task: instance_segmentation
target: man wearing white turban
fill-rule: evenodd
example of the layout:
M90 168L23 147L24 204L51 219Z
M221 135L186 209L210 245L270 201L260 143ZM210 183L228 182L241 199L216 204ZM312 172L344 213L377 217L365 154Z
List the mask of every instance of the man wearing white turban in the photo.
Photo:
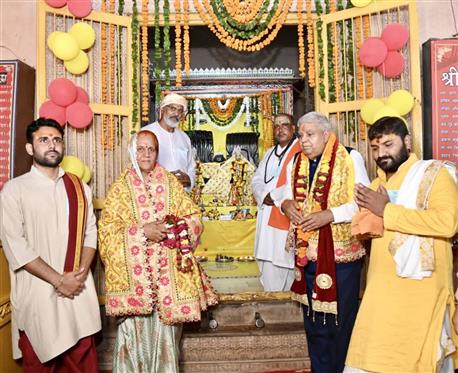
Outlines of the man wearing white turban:
M186 98L175 93L170 93L162 99L160 106L159 121L147 125L141 130L149 130L155 134L159 142L159 146L161 150L158 156L158 163L167 170L174 174L185 188L189 190L193 187L195 180L195 162L192 153L191 141L187 135L177 127L182 119L183 120L187 112L187 103Z

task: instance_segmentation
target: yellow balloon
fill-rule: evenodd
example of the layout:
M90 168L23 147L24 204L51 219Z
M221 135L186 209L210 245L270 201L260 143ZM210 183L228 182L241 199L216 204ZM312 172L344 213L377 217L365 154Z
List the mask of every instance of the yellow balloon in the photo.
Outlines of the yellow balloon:
M54 50L54 45L56 36L60 34L63 34L63 32L56 31L49 34L49 35L47 39L47 45L50 50L54 53L53 48Z
M56 57L65 61L72 60L78 55L80 49L76 40L73 36L68 33L62 32L54 37L52 42L53 44L53 51Z
M96 34L93 28L89 24L81 22L76 23L70 28L69 33L74 36L78 43L80 49L86 50L90 48L95 44Z
M373 98L368 100L362 105L360 114L362 118L367 124L371 124L375 122L374 117L378 110L385 106L384 102L380 99Z
M65 61L64 64L65 68L71 73L75 75L79 75L85 73L89 66L89 61L88 54L81 50L80 49L79 53L75 59L69 61Z
M81 179L83 175L85 170L85 166L83 162L78 158L76 156L66 155L60 164L60 167L65 171L73 174L79 177Z
M87 183L91 180L92 174L92 173L88 166L86 164L84 167L84 172L82 178L82 182L83 180L86 184Z
M389 106L385 106L383 107L377 111L374 117L374 123L378 120L384 117L395 117L401 119L407 126L407 123L403 117L401 116L397 110Z
M352 5L356 7L364 7L368 5L373 1L371 0L351 0Z
M396 90L388 97L387 101L387 105L393 108L398 111L400 115L405 115L411 111L414 105L414 98L412 94L406 90Z

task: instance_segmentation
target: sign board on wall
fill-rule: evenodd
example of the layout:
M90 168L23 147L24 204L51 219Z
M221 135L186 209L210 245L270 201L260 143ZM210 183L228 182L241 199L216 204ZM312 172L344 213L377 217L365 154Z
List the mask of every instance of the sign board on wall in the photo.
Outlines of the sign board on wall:
M34 118L35 84L35 70L29 66L17 60L0 60L0 191L5 183L11 178L22 174L30 169L31 161L30 157L25 152L25 131L27 126Z
M423 101L424 149L425 159L431 158L453 162L458 166L458 39L444 39L440 40L430 40L423 44Z

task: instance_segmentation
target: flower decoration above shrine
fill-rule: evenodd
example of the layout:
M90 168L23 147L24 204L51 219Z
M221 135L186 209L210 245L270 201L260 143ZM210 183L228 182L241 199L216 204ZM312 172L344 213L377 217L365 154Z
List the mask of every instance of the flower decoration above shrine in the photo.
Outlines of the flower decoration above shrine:
M91 13L92 9L92 4L91 0L45 0L46 4L54 8L61 8L67 5L70 13L74 16L78 18L82 18L86 17Z
M372 124L382 117L391 116L398 117L404 120L403 116L409 113L413 108L415 101L411 93L405 90L396 90L387 98L385 103L382 99L373 98L366 101L361 108L361 118L368 124Z
M185 273L191 271L193 266L192 257L192 252L193 248L188 233L188 225L184 219L171 215L167 215L164 220L167 231L168 229L167 238L161 243L166 247L177 250L176 257L176 266L179 271Z
M383 30L380 38L376 37L367 38L364 42L359 51L359 58L362 65L372 68L376 68L385 78L394 78L400 75L404 70L405 62L400 50L406 45L409 38L409 31L405 26L398 23L394 23L386 26Z
M91 124L93 119L93 113L89 105L89 98L87 92L82 88L75 85L71 80L64 78L57 78L50 83L48 87L48 95L50 100L46 101L40 106L39 113L40 117L42 117L56 120L60 125L64 126L68 122L72 127L81 129L85 128Z
M85 51L93 46L95 42L96 36L94 29L89 24L82 22L78 22L71 27L68 33L57 31L53 32L48 36L47 45L56 57L64 61L65 68L71 73L75 75L79 75L85 73L89 66L89 57Z

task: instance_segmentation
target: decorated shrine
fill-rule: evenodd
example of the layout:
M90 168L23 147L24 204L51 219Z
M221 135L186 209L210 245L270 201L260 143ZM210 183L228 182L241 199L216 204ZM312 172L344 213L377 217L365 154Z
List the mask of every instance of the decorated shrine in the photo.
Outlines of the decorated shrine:
M369 154L368 127L386 114L403 117L412 135L413 150L419 157L432 156L457 162L455 121L432 115L445 106L427 95L422 99L420 60L422 25L418 23L418 14L429 14L433 8L414 0L191 0L37 0L33 15L36 25L36 47L33 51L35 70L15 59L20 53L12 43L5 46L14 51L0 62L0 115L2 126L0 189L7 180L28 170L29 165L14 145L23 146L20 139L26 125L36 116L52 118L65 127L65 154L61 167L79 177L91 187L98 216L110 187L129 162L127 151L129 136L158 119L160 100L171 91L186 97L189 112L179 126L190 137L196 166L196 183L190 194L202 213L203 232L195 253L221 295L222 305L205 314L201 324L185 329L181 359L182 372L262 372L283 369L306 371L310 368L302 322L302 311L290 298L289 292L268 293L263 291L254 255L257 209L252 190L251 181L261 159L274 144L272 117L279 113L291 114L296 120L308 111L318 111L328 117L340 141L363 154L371 179L375 174L375 165ZM439 45L424 66L436 66L432 73L448 81L450 90L458 84L455 62L457 43ZM102 371L111 371L111 357L116 321L103 317L104 328L99 347L99 364ZM103 264L98 259L94 271L102 314L105 300ZM0 311L0 326L9 328L11 307L5 286ZM0 263L0 276L7 283L7 265L2 255ZM18 372L18 366L8 360L0 371ZM9 340L9 329L4 328L1 341ZM425 71L422 80L433 79ZM426 88L438 82L424 81Z

